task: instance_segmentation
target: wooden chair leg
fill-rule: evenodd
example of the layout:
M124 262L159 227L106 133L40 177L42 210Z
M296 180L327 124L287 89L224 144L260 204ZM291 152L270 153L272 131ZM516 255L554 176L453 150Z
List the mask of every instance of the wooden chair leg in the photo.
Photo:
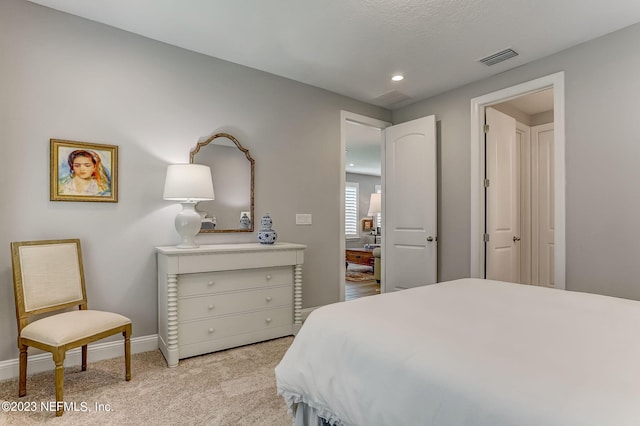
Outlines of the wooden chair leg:
M131 329L129 326L128 330L123 332L124 340L125 362L125 377L126 381L131 381L131 372L130 349L130 339Z
M19 392L18 394L20 398L26 395L27 366L28 354L27 355L28 350L28 346L20 344L19 347L20 352L19 359Z
M56 400L56 408L57 406L56 416L62 416L64 412L63 406L64 402L64 360L66 355L64 351L54 352L53 355L55 366L55 378Z
M82 348L82 371L86 371L87 367L87 350L88 346L87 345L83 345Z

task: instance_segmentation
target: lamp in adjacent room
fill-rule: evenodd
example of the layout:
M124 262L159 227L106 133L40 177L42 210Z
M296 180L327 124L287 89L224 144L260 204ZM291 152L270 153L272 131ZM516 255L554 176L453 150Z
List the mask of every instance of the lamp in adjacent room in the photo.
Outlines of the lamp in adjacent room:
M369 210L366 216L371 216L375 225L376 219L377 214L381 213L381 193L372 193L370 197L370 201ZM374 244L377 244L376 240L378 233L376 226L376 231L374 234Z
M209 166L196 164L175 164L168 166L166 176L163 199L168 200L172 200L179 201L182 206L182 210L178 214L175 219L175 227L182 240L180 244L175 247L179 248L197 248L194 238L201 228L201 217L195 210L195 206L199 201L214 200L214 191L211 174L211 170Z

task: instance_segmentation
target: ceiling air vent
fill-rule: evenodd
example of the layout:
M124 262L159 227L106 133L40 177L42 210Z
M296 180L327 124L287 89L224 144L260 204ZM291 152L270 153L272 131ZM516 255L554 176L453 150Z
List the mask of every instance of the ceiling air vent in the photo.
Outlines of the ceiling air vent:
M511 58L518 56L518 53L512 49L509 48L499 52L493 54L479 60L482 63L488 66L491 66Z

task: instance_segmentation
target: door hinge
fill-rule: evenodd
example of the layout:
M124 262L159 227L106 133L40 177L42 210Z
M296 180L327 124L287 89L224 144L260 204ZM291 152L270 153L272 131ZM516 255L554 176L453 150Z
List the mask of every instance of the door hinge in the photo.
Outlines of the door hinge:
M483 236L484 243L485 242L489 242L490 240L490 235L487 233L486 232Z
M490 129L490 126L487 124L485 124L484 127L484 133L488 133Z
M484 179L484 180L483 184L485 188L488 188L490 185L490 180L488 179Z

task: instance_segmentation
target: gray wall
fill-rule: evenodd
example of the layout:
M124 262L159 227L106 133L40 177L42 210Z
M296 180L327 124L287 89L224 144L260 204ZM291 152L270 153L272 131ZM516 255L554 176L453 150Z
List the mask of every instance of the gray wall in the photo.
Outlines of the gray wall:
M640 300L640 190L640 138L636 125L638 120L640 89L640 55L635 53L640 42L640 23L625 29L476 83L470 84L393 112L393 122L398 123L434 113L440 124L440 187L439 224L439 279L446 280L469 276L470 236L470 99L559 71L565 71L566 163L566 199L567 289L622 297Z
M157 333L157 295L155 246L179 243L173 224L179 205L161 200L167 164L188 162L189 152L201 138L223 130L235 136L251 153L256 162L256 217L269 211L281 241L308 244L304 269L303 304L306 308L339 300L339 268L345 257L339 250L340 196L340 109L389 121L391 112L292 81L167 45L20 0L0 1L0 126L2 130L0 180L0 247L5 247L0 256L0 361L18 357L9 249L9 241L75 237L82 239L90 308L120 311L133 319L134 337ZM49 202L49 138L119 145L119 203ZM255 241L256 234L211 234L197 237L199 244ZM295 213L313 213L313 226L295 226Z

